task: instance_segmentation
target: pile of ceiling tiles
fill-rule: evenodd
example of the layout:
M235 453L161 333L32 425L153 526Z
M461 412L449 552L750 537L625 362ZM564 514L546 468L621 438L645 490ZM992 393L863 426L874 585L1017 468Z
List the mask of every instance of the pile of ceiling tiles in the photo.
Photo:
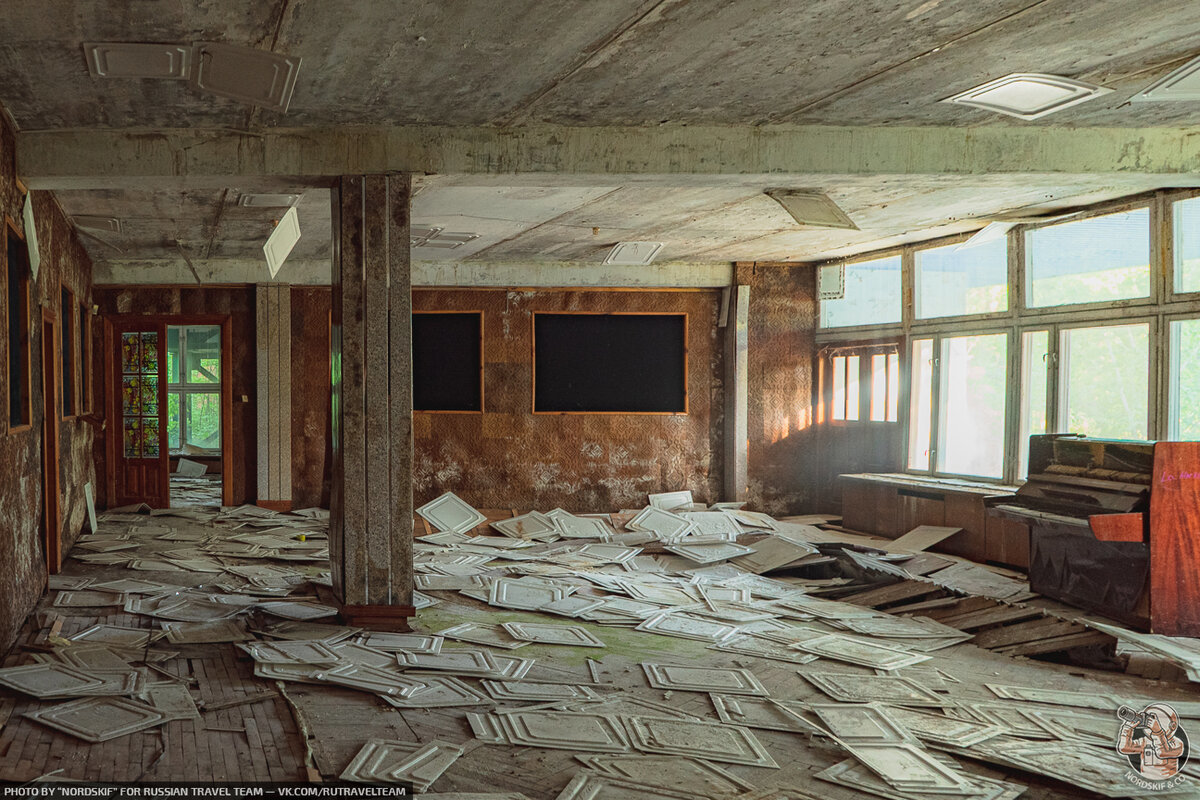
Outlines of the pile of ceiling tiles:
M72 558L88 563L122 567L143 571L185 570L190 572L219 574L230 571L229 566L247 561L281 561L321 567L328 563L328 512L321 509L305 509L285 514L254 506L242 506L223 510L175 509L143 510L149 512L111 511L99 516L98 530L80 537L71 554ZM290 577L298 580L304 576L295 570L275 568L273 585L281 585L281 578ZM170 526L168 518L188 520L192 524L185 527Z

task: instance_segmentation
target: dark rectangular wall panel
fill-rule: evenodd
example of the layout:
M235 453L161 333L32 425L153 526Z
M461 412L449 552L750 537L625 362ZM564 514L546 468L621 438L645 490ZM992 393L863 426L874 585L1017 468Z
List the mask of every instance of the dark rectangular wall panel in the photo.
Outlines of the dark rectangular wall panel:
M687 315L678 314L537 314L534 318L534 408L535 412L586 413L687 413Z
M415 313L412 318L413 406L414 411L482 411L482 314L474 312L456 313Z

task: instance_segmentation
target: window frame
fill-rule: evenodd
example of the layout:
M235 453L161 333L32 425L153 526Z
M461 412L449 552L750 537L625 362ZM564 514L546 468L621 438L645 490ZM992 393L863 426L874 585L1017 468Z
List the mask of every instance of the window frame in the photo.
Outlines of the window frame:
M1175 291L1176 263L1175 257L1177 234L1175 227L1174 207L1175 203L1200 197L1200 189L1180 189L1160 192L1158 196L1160 226L1155 232L1161 241L1161 262L1162 266L1165 304L1184 303L1200 301L1200 289L1189 292Z
M224 375L226 368L224 361L223 331L221 326L208 323L182 323L180 324L168 324L167 328L178 328L180 335L179 360L179 381L173 385L170 381L170 370L166 370L167 380L166 391L168 408L166 421L169 429L169 411L170 395L175 394L179 395L179 446L173 450L170 446L170 435L168 429L167 438L167 458L189 456L183 449L187 441L187 412L186 405L188 396L195 394L212 394L216 396L222 417L226 412L223 401L224 391ZM217 383L189 383L186 379L186 330L190 327L209 327L216 328L220 334L218 348L221 353L221 362ZM218 426L220 444L218 448L201 453L190 454L199 458L222 458L226 447L224 419L220 419ZM164 348L164 353L169 353L169 340Z
M898 338L891 342L876 342L825 348L819 351L818 385L819 397L817 418L821 423L837 427L864 425L900 425L906 402L905 391L905 358L902 351L905 344ZM842 419L835 419L836 410L833 400L836 391L834 363L835 358L847 358L847 368L851 357L859 357L858 404L858 415L856 419L847 419L845 413L849 406L844 406ZM877 420L871 418L871 403L874 392L872 358L881 355L885 357L884 366L885 377L884 398L885 419ZM897 390L895 409L890 408L889 398L890 377L887 365L887 358L893 354L899 358L895 377ZM887 419L889 410L895 413L897 419ZM848 399L848 393L843 388L843 395Z
M850 338L864 339L871 338L868 334L872 331L883 329L890 329L904 324L907 318L911 316L911 291L908 287L912 284L907 275L911 270L908 262L910 246L898 246L854 256L823 261L814 265L814 271L818 276L820 268L834 266L847 267L867 262L880 261L895 257L900 258L900 283L901 287L900 318L899 322L865 325L824 327L822 301L817 292L816 301L816 326L818 331L836 332Z
M25 237L11 216L5 215L3 245L5 301L4 306L5 344L4 349L6 384L5 398L6 414L5 423L8 435L33 430L32 403L32 341L33 337L32 314L32 274ZM14 236L26 245L26 258L25 269L19 280L22 286L20 297L24 319L23 335L17 345L23 352L24 370L24 384L21 388L20 395L22 406L22 421L14 425L12 421L10 355L14 343L9 340L10 312L8 300L10 289L9 284L10 268L8 262L8 236Z

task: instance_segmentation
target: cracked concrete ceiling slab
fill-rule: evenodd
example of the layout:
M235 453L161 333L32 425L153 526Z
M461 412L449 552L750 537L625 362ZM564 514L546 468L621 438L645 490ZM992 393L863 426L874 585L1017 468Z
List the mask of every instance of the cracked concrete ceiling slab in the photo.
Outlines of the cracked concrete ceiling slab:
M1017 124L1037 130L1086 127L1127 129L1200 126L1200 103L1130 104L1131 96L1200 52L1200 4L1147 0L1136 3L1063 0L586 0L486 2L482 0L422 0L402 4L345 0L252 0L237 4L208 0L10 0L0 5L0 98L21 132L115 129L150 133L184 129L269 135L272 131L362 126L451 125L520 132L523 126L768 126L779 123L821 126L937 126L957 130ZM661 240L665 260L697 263L748 260L813 261L978 228L987 216L1016 209L1033 214L1170 186L1196 185L1194 175L1135 174L723 175L696 182L688 174L623 176L618 162L608 175L430 175L419 178L413 222L479 236L454 250L415 248L414 259L430 263L599 262L617 240ZM177 275L190 282L192 267L207 280L256 274L262 246L283 209L240 207L242 192L297 191L302 237L289 261L296 282L327 282L330 247L329 194L322 186L246 175L226 187L200 189L188 185L56 190L66 212L120 218L121 232L88 234L84 243L108 281ZM202 93L185 81L92 78L84 61L84 42L225 42L303 58L294 96L286 114ZM1105 85L1113 93L1028 124L938 100L1010 72L1050 72ZM863 230L853 231L801 227L762 192L773 185L826 191Z

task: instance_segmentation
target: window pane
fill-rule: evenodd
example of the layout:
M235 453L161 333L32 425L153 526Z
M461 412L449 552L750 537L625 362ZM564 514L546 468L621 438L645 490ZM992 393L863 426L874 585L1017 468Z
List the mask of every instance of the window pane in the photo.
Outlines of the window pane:
M891 353L887 359L888 388L887 405L887 422L898 422L898 405L900 380L899 359L899 353Z
M821 300L821 326L827 328L874 324L897 323L901 318L901 260L899 256L844 265L843 289L841 299ZM825 270L833 270L838 267L824 267Z
M186 381L191 384L217 384L220 380L220 326L190 326L185 329L184 358L186 366Z
M1149 326L1145 323L1064 330L1061 335L1060 360L1060 426L1063 431L1101 437L1143 440L1147 438L1148 416L1148 366Z
M167 327L167 379L169 384L178 384L180 379L179 373L181 340L179 327Z
M168 392L167 397L167 422L168 448L173 451L179 450L180 446L180 397L179 393L173 392Z
M1200 291L1200 197L1174 203L1175 257L1175 292L1193 292Z
M859 421L860 397L860 356L849 356L846 360L846 407L845 418L849 421Z
M218 450L220 446L220 402L218 393L192 393L186 395L186 449L196 448L207 450Z
M1008 294L1007 236L981 245L961 249L958 244L918 251L915 255L916 306L915 315L920 319L950 316L1002 312L1008 309Z
M1171 322L1171 343L1170 412L1169 438L1176 440L1200 440L1200 320L1193 319Z
M1029 436L1047 433L1047 407L1049 336L1048 330L1024 332L1022 339L1022 360L1021 411L1018 454L1019 461L1018 474L1022 479L1027 475L1028 463Z
M912 342L912 377L910 403L909 450L908 465L910 469L925 470L929 469L929 454L932 414L932 372L933 344L932 339L919 339Z
M874 354L871 358L870 420L879 422L887 420L887 401L888 389L887 354Z
M1031 308L1116 300L1150 296L1150 237L1148 208L1131 211L1060 224L1030 231L1026 239L1028 271L1028 302Z
M832 420L841 421L845 419L845 393L846 361L845 357L834 357L832 373Z
M942 341L938 459L938 472L998 478L1003 474L1006 385L1007 369L1007 333L949 337Z

